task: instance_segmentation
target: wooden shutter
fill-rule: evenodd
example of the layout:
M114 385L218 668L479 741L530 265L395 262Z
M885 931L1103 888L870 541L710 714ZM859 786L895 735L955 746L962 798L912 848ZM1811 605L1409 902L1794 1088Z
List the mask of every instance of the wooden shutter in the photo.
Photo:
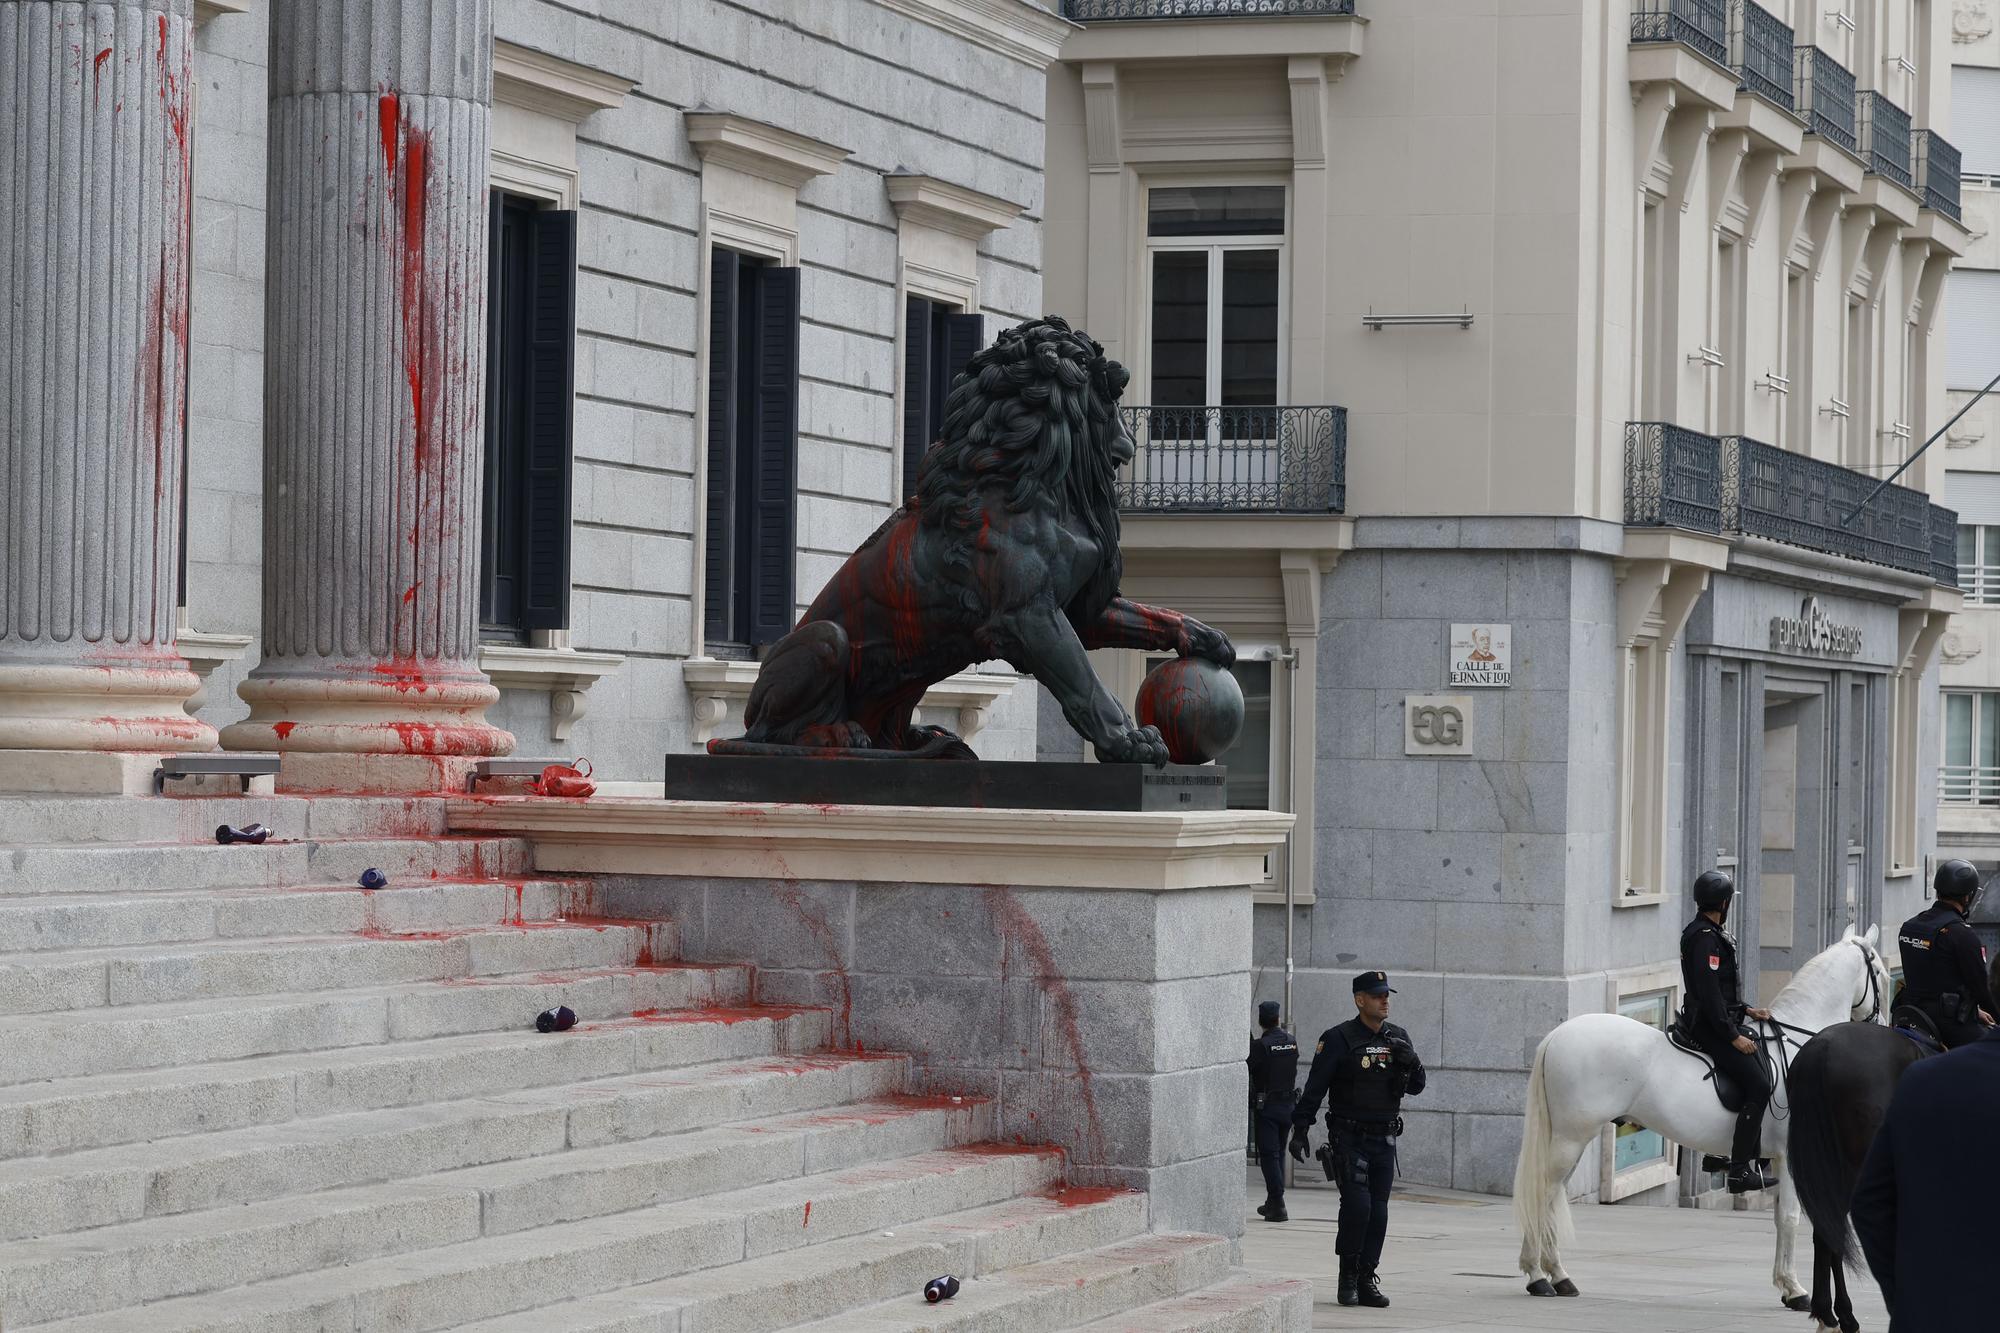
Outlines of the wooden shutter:
M755 420L750 443L754 458L751 505L748 640L753 646L777 641L794 627L794 598L800 289L800 272L797 268L761 267L756 287L757 351L754 386Z
M906 340L904 373L903 452L899 501L913 495L920 460L933 439L933 334L932 302L922 297L911 296L906 299Z
M735 640L733 556L736 550L736 414L737 307L741 258L736 252L718 246L712 251L710 283L707 444L704 556L704 636L713 641Z
M939 350L943 371L941 380L946 394L957 377L965 371L969 361L986 343L984 317L977 313L952 313L945 316L942 346ZM943 402L940 394L937 417L942 420Z
M535 214L529 262L530 310L525 331L529 340L523 511L526 549L523 573L522 626L529 630L567 628L570 587L572 430L577 213L565 210L541 210Z

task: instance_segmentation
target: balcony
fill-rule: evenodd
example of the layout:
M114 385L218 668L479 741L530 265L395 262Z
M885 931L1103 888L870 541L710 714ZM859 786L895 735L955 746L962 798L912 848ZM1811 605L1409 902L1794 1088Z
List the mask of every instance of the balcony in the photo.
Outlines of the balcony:
M1722 66L1729 63L1728 27L1724 0L1635 0L1631 34L1632 43L1677 43L1697 52Z
M2000 766L1944 763L1939 767L1940 799L1945 803L1989 806L2000 805Z
M1625 522L1630 526L1677 527L1705 533L1720 533L1721 497L1720 442L1714 437L1664 422L1629 422L1626 426Z
M1794 35L1791 27L1751 0L1732 0L1729 37L1730 66L1739 74L1739 87L1788 113L1794 113L1793 65Z
M1922 207L1936 212L1955 222L1961 222L1961 155L1955 147L1931 129L1914 131L1913 139L1914 175L1915 188L1922 200Z
M1957 587L1956 514L1930 503L1925 493L1889 485L1863 507L1877 480L1867 475L1740 436L1717 438L1667 423L1635 422L1626 424L1625 522L1633 527L1674 527L1717 535L1753 536L1928 577L1942 586Z
M1116 483L1118 505L1125 513L1340 514L1345 510L1346 408L1331 406L1233 406L1141 407L1119 409L1137 448L1133 462Z
M1826 52L1817 47L1801 46L1794 50L1794 111L1805 123L1807 133L1823 137L1851 154L1857 152L1856 111L1856 88L1854 75Z
M1881 176L1907 189L1913 189L1911 124L1909 114L1877 91L1864 91L1858 95L1858 148L1868 172Z
M1355 0L1062 0L1062 16L1078 23L1132 20L1181 20L1211 17L1299 17L1350 16L1355 13Z

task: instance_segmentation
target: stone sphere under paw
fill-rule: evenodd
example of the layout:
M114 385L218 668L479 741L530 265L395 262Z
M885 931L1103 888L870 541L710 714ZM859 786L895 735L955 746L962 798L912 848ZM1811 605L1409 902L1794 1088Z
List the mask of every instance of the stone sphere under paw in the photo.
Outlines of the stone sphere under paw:
M1137 696L1137 721L1157 728L1165 741L1171 762L1186 764L1206 764L1228 750L1240 735L1245 716L1245 702L1240 686L1231 672L1203 658L1185 657L1165 662L1148 673Z

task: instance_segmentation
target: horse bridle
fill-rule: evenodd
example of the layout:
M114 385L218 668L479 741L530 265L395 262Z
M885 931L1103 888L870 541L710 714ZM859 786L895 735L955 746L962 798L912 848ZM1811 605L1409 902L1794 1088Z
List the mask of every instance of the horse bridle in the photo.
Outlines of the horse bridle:
M1882 1015L1882 998L1879 979L1874 965L1875 957L1860 938L1850 941L1860 950L1864 958L1864 966L1868 981L1870 997L1870 1012L1867 1018L1860 1021L1874 1024Z

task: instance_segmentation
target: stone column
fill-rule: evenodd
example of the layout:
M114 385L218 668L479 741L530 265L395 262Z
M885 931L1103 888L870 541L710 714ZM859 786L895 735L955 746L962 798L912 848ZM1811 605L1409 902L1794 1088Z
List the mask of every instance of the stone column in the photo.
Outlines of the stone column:
M284 750L283 788L428 791L458 785L475 757L508 753L514 739L483 718L498 693L476 665L492 22L490 0L370 0L366 3L273 5L270 30L264 514L264 659L239 688L252 714L223 732L225 746Z
M0 322L0 790L122 790L155 761L130 753L213 749L214 732L182 709L199 684L173 645L186 394L191 0L129 0L93 4L0 0Z

